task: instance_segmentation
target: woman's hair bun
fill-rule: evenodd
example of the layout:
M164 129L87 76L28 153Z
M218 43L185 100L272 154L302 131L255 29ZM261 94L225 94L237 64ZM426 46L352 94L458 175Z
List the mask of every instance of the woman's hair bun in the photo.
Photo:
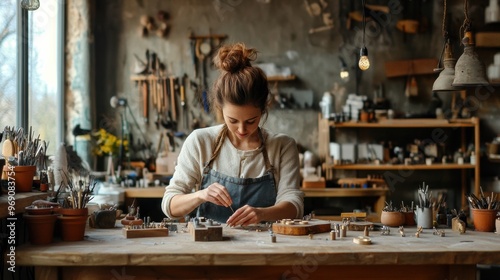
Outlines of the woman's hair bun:
M246 48L243 43L237 43L233 45L227 45L223 46L219 49L214 61L215 66L220 69L227 72L234 73L251 66L251 61L255 60L257 55L256 49L252 48Z

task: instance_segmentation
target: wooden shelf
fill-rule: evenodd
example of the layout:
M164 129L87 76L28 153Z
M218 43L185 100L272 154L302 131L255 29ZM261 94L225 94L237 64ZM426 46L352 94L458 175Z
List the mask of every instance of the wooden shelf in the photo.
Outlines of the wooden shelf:
M470 119L459 119L455 120L437 119L391 119L381 120L377 122L372 123L352 121L339 123L335 123L334 121L329 121L329 125L336 128L402 128L432 128L439 127L443 128L450 127L474 127L478 122L478 118L472 118Z
M304 193L305 197L360 197L375 196L379 196L386 195L389 190L388 188L300 188Z
M287 81L292 81L296 79L296 76L294 75L291 75L287 76L268 76L267 78L268 82L272 82Z
M500 32L478 32L480 33L476 33L476 39L475 37L476 43L476 47L490 47L494 48L496 47L500 47Z
M454 164L456 163L444 164L437 163L430 165L421 164L415 165L402 165L382 164L378 165L372 164L324 164L324 168L327 169L350 170L399 170L403 169L420 170L438 170L461 169L474 169L476 165L468 164Z
M38 200L45 200L49 194L45 192L27 192L25 193L16 193L14 197L15 197L15 214L24 213L25 209L24 208L32 204L33 201ZM0 196L0 218L5 218L10 216L8 208L9 204L8 203L8 197L5 193Z

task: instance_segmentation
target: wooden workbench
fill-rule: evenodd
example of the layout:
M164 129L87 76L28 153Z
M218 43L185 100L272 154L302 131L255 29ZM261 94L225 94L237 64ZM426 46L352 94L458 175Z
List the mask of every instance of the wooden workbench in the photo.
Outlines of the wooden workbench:
M189 233L182 231L183 223L179 228L179 232L172 232L166 237L126 239L122 236L120 228L110 229L87 229L85 240L80 242L55 242L49 246L38 246L22 245L16 249L16 266L34 266L36 279L183 279L229 278L234 279L416 279L475 279L476 271L476 264L500 264L500 234L469 231L462 235L447 229L445 238L434 235L432 230L424 230L417 239L413 234L416 228L406 228L406 238L399 235L396 228L391 229L391 235L385 236L378 232L370 232L373 245L359 245L351 242L360 232L349 231L345 239L329 240L330 233L316 234L312 236L293 236L277 235L277 242L273 243L267 230L224 228L225 241L209 242L193 242Z

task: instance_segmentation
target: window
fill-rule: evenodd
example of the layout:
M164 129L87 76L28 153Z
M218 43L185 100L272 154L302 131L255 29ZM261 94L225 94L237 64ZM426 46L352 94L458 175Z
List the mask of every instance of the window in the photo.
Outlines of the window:
M16 96L17 88L17 59L16 55L17 49L17 34L17 23L16 4L17 0L4 0L0 2L0 131L7 125L16 125L16 104L17 100Z
M59 106L62 96L60 84L62 77L61 64L58 55L62 54L62 49L59 45L62 34L60 26L63 0L43 0L37 10L27 12L20 9L19 0L2 0L0 4L0 114L0 130L7 126L23 126L21 119L27 120L27 125L32 127L36 138L39 134L41 139L50 142L48 154L54 154L57 146L58 130L61 126L56 123L64 121L58 117ZM27 13L27 28L20 28L19 23L23 13ZM17 56L27 56L27 68L22 65L18 65L18 60L24 61ZM22 43L23 37L28 39L27 51L23 52ZM26 93L19 89L18 82L26 86ZM27 101L27 110L25 110L22 101L24 97ZM27 78L17 79L21 76Z

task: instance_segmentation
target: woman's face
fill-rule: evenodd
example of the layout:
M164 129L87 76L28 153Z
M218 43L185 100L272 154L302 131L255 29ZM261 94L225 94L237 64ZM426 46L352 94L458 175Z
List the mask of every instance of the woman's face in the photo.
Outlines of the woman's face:
M259 108L252 105L243 105L243 106L231 104L226 102L223 107L222 110L224 120L230 132L240 140L248 140L252 136L254 136L257 132L262 114L262 112Z

